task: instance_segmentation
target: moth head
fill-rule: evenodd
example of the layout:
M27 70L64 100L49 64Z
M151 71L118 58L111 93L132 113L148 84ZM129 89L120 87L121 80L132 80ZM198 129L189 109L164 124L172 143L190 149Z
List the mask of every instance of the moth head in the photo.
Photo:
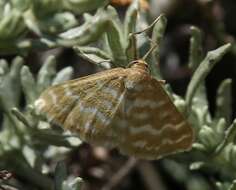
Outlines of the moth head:
M143 71L149 72L149 67L147 63L142 59L138 59L138 60L133 61L129 63L128 67L133 68L139 69Z

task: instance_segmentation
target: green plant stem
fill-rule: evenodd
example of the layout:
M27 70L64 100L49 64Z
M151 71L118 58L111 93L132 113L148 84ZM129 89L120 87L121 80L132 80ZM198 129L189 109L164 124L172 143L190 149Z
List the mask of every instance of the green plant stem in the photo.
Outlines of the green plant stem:
M192 100L199 86L205 79L208 74L219 60L221 59L226 52L230 50L231 44L227 44L220 47L215 50L208 52L206 57L205 58L200 64L199 66L194 73L189 85L188 86L186 94L186 115L190 112L192 104Z

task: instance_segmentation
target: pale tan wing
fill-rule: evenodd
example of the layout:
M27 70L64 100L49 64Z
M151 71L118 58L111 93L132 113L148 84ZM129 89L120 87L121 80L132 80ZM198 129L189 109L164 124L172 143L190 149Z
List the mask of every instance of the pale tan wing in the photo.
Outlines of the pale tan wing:
M127 129L124 140L119 147L122 153L146 159L158 159L164 156L190 149L193 141L193 130L186 120L174 105L165 91L159 82L147 75L143 80L139 81L133 88L127 91L125 99L125 114L126 122L123 121L123 127Z
M41 113L46 114L47 118L51 121L57 124L62 126L64 122L65 119L70 111L76 104L79 100L78 98L82 96L83 97L86 95L88 90L92 91L99 87L96 84L97 80L103 80L104 77L111 77L121 70L123 70L121 68L117 68L117 69L108 70L76 79L67 81L63 83L56 85L53 86L46 89L35 102L35 106L38 112Z
M102 72L79 79L73 80L51 87L44 92L36 102L36 106L41 113L45 113L50 121L70 130L77 132L82 139L89 142L105 145L106 144L115 145L116 143L115 137L116 135L110 125L115 114L124 96L124 89L123 78L125 74L124 69L118 68Z

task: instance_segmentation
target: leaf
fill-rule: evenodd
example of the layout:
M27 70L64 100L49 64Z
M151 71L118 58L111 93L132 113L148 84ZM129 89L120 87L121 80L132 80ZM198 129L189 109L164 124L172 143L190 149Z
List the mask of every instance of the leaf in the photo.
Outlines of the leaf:
M54 56L49 56L46 60L42 67L41 68L38 74L37 78L37 82L38 92L41 92L46 88L51 85L51 83L56 73L55 66L56 68L56 61Z
M222 116L225 120L227 125L229 125L231 121L232 115L232 79L224 79L226 80L222 81L217 91L216 106L216 112L215 117L218 118L222 118Z
M138 0L134 0L132 4L129 7L126 13L124 21L124 31L126 38L127 39L130 33L135 32L136 28L137 17L139 9L139 4Z
M123 67L127 65L128 64L127 59L125 52L124 43L124 37L121 30L120 30L119 26L115 20L116 20L116 13L114 16L114 8L110 6L109 6L107 10L112 17L113 19L109 21L109 25L108 23L106 34L108 42L111 51L113 62L114 60L114 66L121 66Z
M58 45L69 47L76 45L78 45L82 46L97 41L106 30L107 32L107 26L109 22L109 20L111 16L107 12L102 9L99 9L95 15L94 14L93 19L91 19L80 26L75 28L73 28L65 32L60 34L59 37L55 38L55 37L50 40L56 41Z
M203 58L202 41L202 35L200 29L194 26L193 25L190 29L191 31L191 35L192 35L190 40L190 44L189 61L189 67L194 71L195 71L202 60Z
M71 79L74 72L73 67L69 66L67 67L66 67L59 71L56 75L52 82L52 85L55 85Z
M74 47L74 49L78 54L78 55L92 63L96 64L97 65L106 69L110 69L111 67L112 58L104 51L98 48L92 47L83 47L78 46Z
M26 100L27 104L33 103L37 97L37 91L35 87L36 87L36 82L31 72L30 71L28 66L23 66L21 70L21 83L23 90L24 93L26 97Z
M55 190L63 190L63 184L67 177L67 171L66 166L64 162L58 162L56 166L55 173L54 181L55 185Z
M136 40L135 36L133 39L130 35L131 33L135 32L136 28L137 17L139 8L139 4L138 0L135 0L129 7L126 13L124 23L124 30L125 50L128 61L129 62L130 62L135 59L137 59L137 55Z

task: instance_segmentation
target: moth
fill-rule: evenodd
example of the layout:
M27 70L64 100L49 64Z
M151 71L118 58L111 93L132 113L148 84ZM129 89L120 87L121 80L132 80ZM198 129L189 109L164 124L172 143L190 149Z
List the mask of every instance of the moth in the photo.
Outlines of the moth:
M44 91L35 103L37 110L41 113L46 115L49 121L65 128L78 134L81 139L89 143L106 146L111 148L115 147L119 149L121 153L140 158L154 160L170 154L185 151L190 149L192 145L194 137L192 128L184 117L177 109L164 89L161 82L155 79L150 75L147 63L141 59L133 62L129 68L115 68L73 80L67 81L61 84L50 87Z

